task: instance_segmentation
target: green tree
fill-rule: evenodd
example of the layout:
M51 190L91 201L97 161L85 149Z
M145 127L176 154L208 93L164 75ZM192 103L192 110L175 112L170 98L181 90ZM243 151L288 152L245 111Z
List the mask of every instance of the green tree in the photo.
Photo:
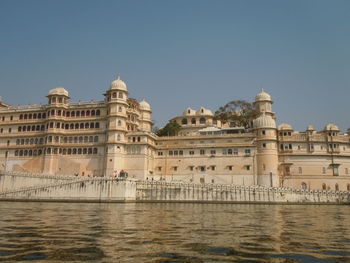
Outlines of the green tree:
M259 113L254 104L243 100L235 100L229 102L223 106L218 109L215 113L214 119L219 120L224 123L229 123L231 127L235 125L243 127L247 129L252 127L252 122L259 114Z
M181 129L181 127L178 123L174 122L169 122L166 126L158 130L156 134L159 136L176 136Z

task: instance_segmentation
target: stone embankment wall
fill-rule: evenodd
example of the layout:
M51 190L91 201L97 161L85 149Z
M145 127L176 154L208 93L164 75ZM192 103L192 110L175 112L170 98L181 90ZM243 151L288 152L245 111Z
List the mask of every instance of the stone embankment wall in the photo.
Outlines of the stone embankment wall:
M43 201L63 201L98 202L123 202L127 201L138 202L202 202L225 203L319 203L350 204L350 192L332 191L307 190L287 188L252 186L240 186L230 185L208 184L173 183L150 181L138 181L131 179L120 179L88 177L62 176L4 173L0 173L0 200Z
M2 182L2 187L0 191L0 200L43 201L75 201L98 202L121 202L131 200L135 200L136 192L136 180L114 179L81 177L66 177L56 176L56 178L50 178L50 176L41 175L23 174L17 176L13 174L6 174L2 173L0 176L0 182ZM41 176L43 183L39 184L38 180ZM11 177L17 177L14 179Z
M147 202L195 202L208 202L249 203L325 203L350 204L350 192L339 192L329 191L307 190L287 188L252 186L219 185L211 184L193 184L177 183L155 182L144 181L137 184L137 200Z

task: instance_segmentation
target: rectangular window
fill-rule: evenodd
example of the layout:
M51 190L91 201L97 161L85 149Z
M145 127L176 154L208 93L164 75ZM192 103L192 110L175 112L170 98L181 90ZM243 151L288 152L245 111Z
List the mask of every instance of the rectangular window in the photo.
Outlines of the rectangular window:
M210 166L210 169L213 171L217 170L216 169L216 167L217 166L214 165Z
M233 153L234 155L238 155L239 152L237 148L235 148L234 150L233 148Z
M205 155L205 150L201 149L200 151L200 155Z
M177 166L173 166L173 170L176 171L178 170L178 167Z
M194 166L189 166L189 170L192 171L194 170Z
M158 152L158 156L163 156L163 152Z
M251 170L251 166L250 165L246 165L246 169L247 171Z
M174 151L174 155L178 155L178 151Z
M299 174L302 174L302 167L299 167L298 170Z
M231 171L233 170L233 166L231 164L229 167L228 165L228 170Z
M194 151L189 151L189 155L194 155Z
M173 155L173 151L169 151L169 155L172 156Z
M12 131L12 128L9 128L9 133L13 132Z
M326 174L326 168L324 166L322 169L322 173L325 174Z
M162 169L162 167L158 166L157 169L159 171L163 170Z
M211 155L215 155L216 154L216 150L211 150L210 153Z
M226 149L222 149L222 154L225 155L227 154L227 150Z
M227 152L229 155L233 154L233 153L232 149L228 149Z
M183 150L180 150L179 153L179 155L183 155Z
M251 151L250 149L245 149L245 155L248 156L250 155Z

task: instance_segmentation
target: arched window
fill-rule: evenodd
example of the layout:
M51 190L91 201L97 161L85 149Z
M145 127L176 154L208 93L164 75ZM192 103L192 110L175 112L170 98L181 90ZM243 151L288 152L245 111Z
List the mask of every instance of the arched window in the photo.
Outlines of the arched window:
M118 98L124 99L123 98L123 93L121 92L118 93Z
M74 143L77 143L78 141L78 137L75 136L74 139Z
M89 142L93 142L93 136L89 136Z
M63 153L62 151L63 155L65 155L67 154L67 150L65 149L63 149Z
M80 123L80 129L84 129L84 123Z
M22 131L22 127L20 125L18 128L18 132L21 132Z
M69 124L65 124L65 129L69 130L67 129L69 129Z
M83 137L81 135L79 138L79 143L82 143L83 141Z
M73 110L71 113L71 117L75 117L75 112Z
M81 116L84 117L85 117L85 111L81 111Z
M86 112L86 116L90 116L90 111L88 109Z
M92 110L91 112L91 116L95 116L95 110Z
M76 117L80 117L80 111L76 111Z
M35 112L33 115L33 119L36 119L37 118L37 114Z
M117 141L120 141L121 139L121 137L119 133L117 136Z
M24 156L27 156L28 154L28 150L24 150Z
M35 125L33 125L32 127L31 125L31 130L34 131L35 131Z
M113 92L112 94L112 98L116 98L117 96L116 92Z
M100 110L96 110L96 116L100 116Z
M20 143L20 139L17 139L16 141L16 145L19 145Z
M40 148L38 151L38 155L41 155L42 154L42 150Z
M98 136L95 136L94 138L94 142L98 142Z
M23 118L23 114L20 114L19 119L22 120Z
M75 125L75 129L79 129L79 123L76 123Z
M87 148L83 148L83 154L87 154Z
M47 154L51 154L51 148L47 148L46 152Z
M19 156L23 156L23 150L20 150L19 152Z
M307 184L304 182L302 182L301 187L304 191L305 190L307 189Z
M196 119L194 118L191 119L191 124L196 124Z
M72 153L73 155L77 154L77 149L75 148L74 147Z
M118 126L122 126L122 124L121 120L118 120Z
M36 127L36 131L40 131L40 125L37 125Z
M32 119L32 114L29 114L28 117L28 119Z
M88 150L88 154L92 154L92 148L89 148Z
M100 128L100 126L98 122L95 123L95 127L96 129Z
M66 117L70 117L70 112L68 111L67 110Z
M89 128L89 123L85 123L85 129Z
M122 107L120 106L119 105L118 112L122 112Z
M55 115L55 110L53 108L50 113L52 117L53 116Z
M98 151L97 148L93 148L93 154L97 154Z
M205 124L206 122L205 118L201 117L203 118L200 118L199 122L201 123L199 124Z
M68 155L71 155L72 151L70 148L67 150Z
M33 152L32 154L32 150L29 150L28 155L31 156L32 156Z
M18 156L19 152L17 149L15 152L15 156Z
M82 154L82 149L80 148L78 148L78 154Z
M337 182L335 185L335 191L339 191L339 186Z
M184 118L184 120L183 118L181 123L184 125L186 125L188 122L186 118Z
M90 123L90 129L93 129L94 127L94 123Z
M88 141L88 136L84 136L84 142L87 143Z
M27 114L24 114L24 119L27 119Z

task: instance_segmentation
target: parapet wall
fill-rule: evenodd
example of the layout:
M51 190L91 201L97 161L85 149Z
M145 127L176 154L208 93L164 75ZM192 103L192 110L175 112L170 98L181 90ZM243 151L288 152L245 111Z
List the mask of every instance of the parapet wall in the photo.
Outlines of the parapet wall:
M136 202L185 202L230 203L310 203L350 204L350 192L334 191L307 190L288 188L253 186L246 186L211 184L173 183L150 181L137 181L133 179L128 179L80 177L70 176L71 177L42 175L26 174L0 173L0 200L41 201L61 201L84 202L123 202L127 201Z

